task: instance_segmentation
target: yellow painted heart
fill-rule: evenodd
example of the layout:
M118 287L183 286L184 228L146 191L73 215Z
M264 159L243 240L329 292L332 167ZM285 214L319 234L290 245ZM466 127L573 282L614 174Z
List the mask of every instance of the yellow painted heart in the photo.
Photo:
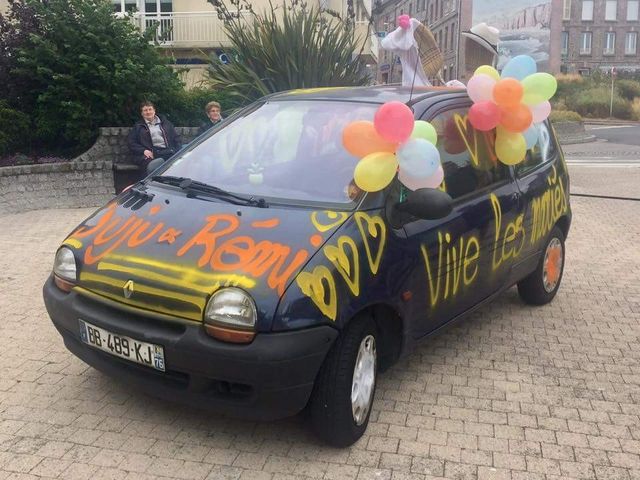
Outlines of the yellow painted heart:
M454 114L454 119L456 127L460 135L464 142L468 152L470 154L475 166L479 166L478 149L478 139L476 130L468 127L469 124L467 115L462 116L458 114ZM473 147L470 143L473 142Z
M372 217L363 212L356 212L354 215L355 220L362 237L371 271L374 275L377 274L382 258L386 241L386 226L383 220L378 216ZM378 245L376 255L372 256L372 245L371 247L372 238L378 239Z
M315 267L312 272L302 272L296 277L296 281L303 294L307 295L324 315L335 321L337 314L337 295L335 281L329 269L325 266L320 265Z
M326 246L323 250L326 256L332 263L343 278L354 296L358 296L360 291L360 270L359 253L355 241L349 237L342 236L338 239L337 246L330 245Z
M325 211L314 211L311 215L311 220L316 229L321 232L325 232L329 230L342 224L348 218L349 214L345 212Z

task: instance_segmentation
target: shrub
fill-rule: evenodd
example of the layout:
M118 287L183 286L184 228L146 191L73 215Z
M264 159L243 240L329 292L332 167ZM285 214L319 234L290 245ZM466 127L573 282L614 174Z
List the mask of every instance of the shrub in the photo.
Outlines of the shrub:
M605 118L609 117L610 105L610 97L611 93L609 89L605 87L597 87L584 90L573 96L571 102L567 105L584 117L595 118ZM620 119L630 119L632 115L632 111L630 103L617 94L614 94L613 103L613 116Z
M5 102L0 101L0 156L13 151L22 145L28 145L31 132L31 128L29 118L26 114L8 107Z
M549 118L551 122L582 122L582 117L577 112L565 110L566 111L561 111L553 110L550 115Z
M632 101L634 100L634 98L640 97L640 82L632 80L626 80L618 80L615 84L615 86L622 97L627 100Z
M12 0L8 14L0 19L0 46L6 61L0 63L0 78L6 78L8 83L0 93L0 98L29 115L34 125L34 135L40 149L44 150L71 153L86 149L94 139L100 126L131 124L132 120L139 117L139 102L146 99L160 103L177 95L183 90L176 74L167 67L167 61L148 41L154 33L152 28L144 37L129 20L114 17L112 3L108 0ZM26 36L20 33L26 22L31 34Z
M633 112L632 119L635 120L640 121L640 98L635 98L631 107Z
M166 113L174 125L179 126L198 126L207 120L205 109L206 104L211 101L218 101L221 105L223 117L229 116L230 112L239 106L238 100L223 90L215 90L204 88L195 88L191 90L183 90L179 92L174 96L170 98L162 99L158 104L158 110L162 113Z
M555 97L551 99L551 104L554 112L555 111L566 111L567 109L566 102L564 98L559 99Z
M225 21L225 30L230 39L233 59L229 64L222 64L217 57L212 58L209 67L209 77L211 85L216 88L231 88L232 94L240 97L243 102L249 102L272 92L301 88L365 85L369 79L358 61L353 59L353 52L359 51L361 39L356 39L353 19L343 19L334 12L319 9L297 0L285 1L276 8L272 5L259 13L250 10L250 17L237 17L228 10L224 0L208 0L218 8L218 13ZM231 5L238 5L241 0L230 0Z
M558 87L554 98L559 100L564 99L578 92L582 88L584 88L585 78L580 75L576 74L561 74L556 76Z

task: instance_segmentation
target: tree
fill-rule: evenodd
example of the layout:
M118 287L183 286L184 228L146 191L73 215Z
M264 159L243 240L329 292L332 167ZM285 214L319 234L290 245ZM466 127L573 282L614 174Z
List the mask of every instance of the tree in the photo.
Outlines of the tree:
M176 74L167 66L167 62L150 43L153 31L144 37L127 18L115 18L110 0L10 0L10 9L6 16L0 16L0 52L6 57L0 64L0 78L6 81L6 87L0 95L11 107L27 114L30 118L37 146L43 148L79 151L88 147L95 138L99 126L128 124L139 115L138 103L146 99L158 102L160 108L169 108L182 91L182 86Z
M209 80L214 88L226 88L245 101L251 101L273 92L300 88L364 85L370 80L358 60L353 58L360 49L360 39L356 39L352 10L346 19L341 18L336 12L315 8L297 0L286 1L275 8L270 0L270 8L261 13L254 12L250 4L240 5L240 0L231 0L233 12L222 0L208 0L217 8L219 17L224 21L224 28L231 42L231 52L227 55L231 62L224 64L216 57L211 58L209 70ZM239 13L243 6L247 14Z

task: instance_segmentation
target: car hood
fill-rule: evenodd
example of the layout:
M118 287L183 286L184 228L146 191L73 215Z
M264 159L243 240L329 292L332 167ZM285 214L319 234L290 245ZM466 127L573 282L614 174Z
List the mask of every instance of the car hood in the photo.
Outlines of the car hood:
M201 321L208 299L217 289L230 286L242 288L254 297L259 314L259 330L268 329L279 300L295 276L325 241L351 215L346 212L277 207L261 208L234 205L210 198L190 198L166 188L147 189L144 195L130 190L106 205L76 228L63 243L74 250L79 268L79 286L83 289L129 306L186 320ZM153 192L152 201L146 194Z

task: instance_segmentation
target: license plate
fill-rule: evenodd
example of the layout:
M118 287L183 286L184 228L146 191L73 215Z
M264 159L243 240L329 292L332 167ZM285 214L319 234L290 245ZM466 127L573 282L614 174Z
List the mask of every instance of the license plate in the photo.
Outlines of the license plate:
M165 372L164 352L162 346L137 340L127 336L116 334L79 319L80 335L83 342L91 346L121 358Z

